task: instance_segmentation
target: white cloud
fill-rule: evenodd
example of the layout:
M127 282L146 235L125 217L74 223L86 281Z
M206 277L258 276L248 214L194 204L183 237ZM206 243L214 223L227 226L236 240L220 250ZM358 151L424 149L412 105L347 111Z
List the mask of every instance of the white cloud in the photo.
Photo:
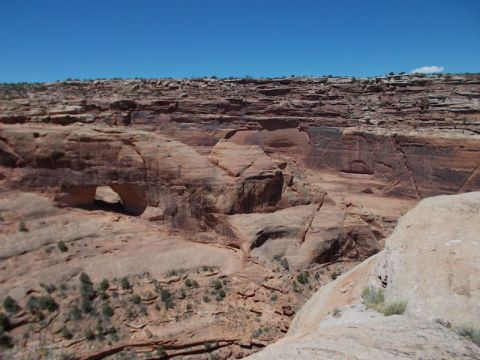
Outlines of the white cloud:
M441 72L445 69L444 68L443 66L425 66L423 67L417 68L411 71L411 73L423 73L421 74L436 73Z

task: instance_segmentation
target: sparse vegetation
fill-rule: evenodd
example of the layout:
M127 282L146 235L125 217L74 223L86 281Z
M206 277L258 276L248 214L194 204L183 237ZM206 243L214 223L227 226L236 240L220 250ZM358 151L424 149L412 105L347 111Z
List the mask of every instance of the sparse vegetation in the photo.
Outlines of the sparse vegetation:
M10 330L11 326L11 323L9 317L3 313L0 313L0 332Z
M84 332L84 337L88 340L90 341L95 339L95 335L91 329L89 328L87 328Z
M220 290L222 288L222 284L220 280L219 279L215 279L212 283L212 287L213 286L215 290Z
M29 231L27 227L25 222L24 221L20 221L18 224L18 230L21 232L27 232Z
M109 289L109 283L107 279L103 279L100 283L99 286L100 290L105 291Z
M64 327L62 330L62 335L64 339L69 340L73 338L73 335L67 327Z
M112 317L114 313L114 311L112 307L108 304L104 304L102 308L102 312L105 317Z
M58 249L62 252L67 252L68 250L68 248L64 241L59 241L57 244Z
M131 300L134 304L138 304L137 305L141 303L141 299L139 295L138 294L134 294L131 299Z
M363 304L369 309L373 309L387 316L394 315L400 315L404 313L406 309L407 303L404 301L399 301L386 304L383 289L370 286L363 289L362 294Z
M127 277L123 277L120 282L120 284L122 288L122 289L127 290L131 288L130 282L129 281Z
M307 271L302 271L297 275L297 279L298 283L302 284L304 285L309 283L309 272Z
M168 354L166 353L165 348L161 345L157 347L156 354L160 359L166 359L168 358Z
M467 326L466 325L455 328L455 331L460 335L468 338L477 345L480 346L480 327Z
M341 314L341 310L338 308L334 308L332 311L332 316L337 317L339 317Z
M6 311L13 314L13 313L17 313L20 309L20 307L16 301L12 297L8 296L4 299L3 304L3 305Z

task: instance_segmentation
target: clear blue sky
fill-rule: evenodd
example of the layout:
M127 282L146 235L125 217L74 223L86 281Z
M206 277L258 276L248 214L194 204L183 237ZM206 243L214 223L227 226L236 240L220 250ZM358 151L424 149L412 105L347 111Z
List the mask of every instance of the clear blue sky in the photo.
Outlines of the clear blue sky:
M337 75L370 76L403 71L407 72L422 66L443 66L446 72L480 72L480 0L289 0L77 0L0 0L0 82L29 81L53 81L67 78L134 77L246 76Z

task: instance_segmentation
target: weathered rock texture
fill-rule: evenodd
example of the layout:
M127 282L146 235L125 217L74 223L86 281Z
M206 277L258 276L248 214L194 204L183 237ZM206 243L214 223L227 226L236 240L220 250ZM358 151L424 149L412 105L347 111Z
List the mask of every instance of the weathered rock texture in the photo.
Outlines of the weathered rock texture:
M0 88L0 123L44 123L65 125L75 123L94 123L141 128L172 135L188 145L197 147L200 151L216 144L220 139L228 138L237 143L261 145L267 153L285 153L296 158L310 168L322 172L332 172L343 177L350 177L379 193L418 198L437 194L476 190L480 185L480 175L478 165L480 117L480 77L476 75L448 76L437 77L398 76L372 79L330 78L252 79L223 80L205 79L181 80L101 80L86 82L75 81L18 87L5 85Z
M402 218L394 232L386 241L386 246L384 250L322 288L309 299L296 316L285 339L252 357L253 359L288 358L296 354L295 358L312 359L350 358L367 359L440 358L456 358L480 359L480 347L463 339L446 327L475 326L480 320L480 284L478 280L480 251L478 238L480 218L480 192L473 192L460 195L435 197L423 200ZM363 308L361 296L362 290L368 286L385 287L385 302L407 301L406 315L386 317ZM336 316L330 315L335 308L339 309Z
M289 328L290 318L314 290L381 250L400 216L426 196L480 190L480 75L431 77L399 76L371 79L333 78L66 81L58 84L0 84L0 285L0 296L12 295L24 310L33 295L52 291L61 305L42 322L27 310L15 314L14 342L32 352L39 337L58 344L59 351L69 346L86 359L96 358L134 348L145 353L162 344L170 356L202 356L205 352L221 358L244 357L279 338ZM387 299L408 295L408 312L419 319L397 318L393 324L378 317L351 318L365 333L350 331L350 325L324 331L346 338L344 342L329 338L330 345L372 349L372 357L399 349L412 357L422 335L453 344L452 356L444 346L427 349L417 357L449 358L462 354L476 357L476 349L465 347L464 341L428 322L437 317L450 322L466 319L467 313L453 311L468 298L474 311L478 285L472 275L479 270L470 263L477 256L473 233L462 233L477 209L466 203L450 217L462 224L438 234L449 218L441 199L427 210L424 202L410 217L424 222L406 231L408 235L386 250L324 288L309 303L321 304L313 310L302 310L293 323L290 334L313 332L319 323L333 308L357 302L364 283L386 284ZM87 343L78 333L70 343L58 338L63 327L94 327L92 316L71 320L66 307L80 301L73 277L84 271L97 283L105 276L113 284L106 295L91 298L98 312L107 300L116 308L113 322L120 324L121 341L110 346ZM133 310L127 305L134 291L140 292L141 313L132 321ZM28 323L35 324L34 340L20 340ZM408 341L398 349L392 330L396 326ZM410 247L409 236L426 237L424 247ZM136 282L132 289L119 290L122 275ZM412 254L426 263L438 259L432 268L422 271ZM162 283L182 305L173 310ZM157 295L168 305L164 312L153 303ZM69 292L39 283L61 282ZM372 343L372 337L385 332L384 344ZM412 277L421 285L404 290ZM437 222L426 218L439 207ZM452 268L462 269L461 275L454 274ZM455 257L468 250L470 256ZM430 240L431 231L439 235Z

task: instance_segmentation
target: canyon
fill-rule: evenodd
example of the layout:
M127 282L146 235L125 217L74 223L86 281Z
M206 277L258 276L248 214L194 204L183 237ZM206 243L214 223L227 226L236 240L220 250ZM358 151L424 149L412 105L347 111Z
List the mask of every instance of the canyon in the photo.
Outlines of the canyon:
M60 83L0 84L0 299L12 299L2 338L4 356L21 359L42 358L100 359L105 358L183 358L187 359L272 358L348 358L387 358L385 354L421 346L432 348L416 357L480 358L478 346L454 333L450 327L479 321L477 267L479 251L474 238L478 231L480 176L480 74L454 74L437 76L395 75L375 78L303 77L268 79L243 78L69 80ZM384 288L387 301L405 295L407 316L384 316L362 308L361 290L370 285ZM388 346L375 345L360 331L352 333L350 323L383 337ZM401 346L394 342L394 328L402 329L407 342ZM436 251L437 257L413 261L416 252ZM455 352L436 345L444 341L455 344ZM451 264L448 249L462 258ZM452 268L462 269L463 280L457 279ZM437 277L450 279L447 289ZM459 248L456 239L470 245ZM447 250L443 244L453 241Z

